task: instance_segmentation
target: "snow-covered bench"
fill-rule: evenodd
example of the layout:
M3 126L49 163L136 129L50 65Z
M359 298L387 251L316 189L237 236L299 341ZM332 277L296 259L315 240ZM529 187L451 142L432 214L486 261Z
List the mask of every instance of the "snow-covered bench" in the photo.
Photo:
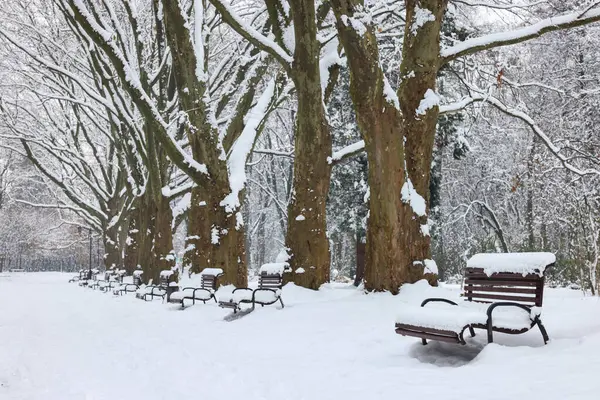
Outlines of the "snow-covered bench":
M124 270L110 270L105 272L105 278L103 281L99 281L97 287L102 291L106 293L110 292L112 290L121 285L125 272Z
M201 283L200 287L186 287L179 291L172 293L169 298L169 302L181 304L183 309L185 306L185 300L191 301L195 305L196 300L202 301L204 304L209 300L213 299L217 302L215 295L215 292L218 278L223 274L223 270L219 268L206 268L200 273L201 277Z
M262 265L259 272L259 277L258 288L254 289L248 288L238 288L233 291L231 297L227 300L219 302L219 306L223 308L233 308L234 314L241 310L240 304L251 304L252 311L257 303L262 306L271 305L280 302L282 308L284 308L284 304L281 297L281 290L283 282L283 275L285 268L289 265L286 263L270 263Z
M77 282L85 278L87 274L87 270L83 270L83 269L79 271L77 275L73 276L68 282L70 283L75 282Z
M172 278L176 274L171 270L164 270L160 272L159 279L159 285L154 285L150 282L147 286L141 287L136 291L136 297L143 300L148 301L148 299L152 300L156 297L159 297L164 300L166 296L168 302L171 293L178 291L178 287L177 282L173 281Z
M118 295L122 295L126 293L136 292L142 284L141 278L143 271L139 270L133 271L132 283L122 283L117 287L113 290L113 294Z
M546 344L550 340L541 320L545 269L555 263L555 255L551 253L504 253L500 254L475 254L467 263L464 282L464 301L456 302L442 298L430 298L423 301L420 307L408 305L402 308L397 316L395 328L397 334L421 338L424 345L428 339L465 344L464 332L468 329L471 336L475 336L474 328L486 330L488 343L493 342L493 332L516 334L525 333L537 325Z
M92 287L93 283L97 280L97 277L100 272L97 268L95 268L91 270L86 270L84 274L84 277L80 277L79 282L79 286L90 287Z

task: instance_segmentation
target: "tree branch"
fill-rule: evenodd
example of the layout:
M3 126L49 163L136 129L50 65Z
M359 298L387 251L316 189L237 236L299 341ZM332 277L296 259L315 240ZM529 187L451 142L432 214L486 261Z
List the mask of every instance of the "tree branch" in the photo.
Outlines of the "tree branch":
M485 50L519 43L542 36L547 33L576 27L600 21L600 8L595 9L589 9L546 19L531 25L509 31L495 33L467 40L450 47L441 50L440 59L440 65L443 65L457 58L476 53Z

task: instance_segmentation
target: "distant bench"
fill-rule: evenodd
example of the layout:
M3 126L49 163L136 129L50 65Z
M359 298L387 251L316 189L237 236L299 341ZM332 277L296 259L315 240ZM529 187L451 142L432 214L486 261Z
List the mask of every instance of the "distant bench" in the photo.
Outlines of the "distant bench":
M428 344L426 339L465 344L464 333L467 329L471 336L475 336L474 328L487 330L487 343L493 342L493 332L512 334L525 333L537 325L542 335L545 344L550 340L541 320L544 284L544 271L556 261L553 253L503 253L501 254L477 254L468 261L464 281L464 301L458 303L444 298L428 298L421 303L421 307L407 306L402 308L396 320L395 332L402 335L421 338L423 344Z

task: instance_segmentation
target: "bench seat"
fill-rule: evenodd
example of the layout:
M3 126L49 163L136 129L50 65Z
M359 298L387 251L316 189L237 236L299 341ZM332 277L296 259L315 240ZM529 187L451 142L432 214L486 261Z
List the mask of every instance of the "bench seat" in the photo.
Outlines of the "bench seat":
M430 303L426 307L406 306L397 313L396 323L454 332L458 334L465 330L469 325L487 325L487 311L490 304L469 302L464 301L455 306L445 303ZM516 331L529 330L535 319L539 314L540 309L535 307L529 312L519 308L509 307L498 309L494 313L492 322L494 328Z
M203 301L207 301L213 298L214 294L210 291L206 289L200 288L185 288L182 290L171 294L170 299L173 302L180 302L184 299L191 299Z

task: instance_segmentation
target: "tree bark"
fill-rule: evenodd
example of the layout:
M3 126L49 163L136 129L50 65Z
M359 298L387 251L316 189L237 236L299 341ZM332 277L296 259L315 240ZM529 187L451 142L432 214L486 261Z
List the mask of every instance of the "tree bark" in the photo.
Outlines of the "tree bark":
M288 207L288 228L286 236L286 244L290 257L289 261L292 271L292 280L298 285L316 290L330 279L330 255L326 221L326 200L329 192L331 167L327 160L332 148L330 132L322 99L323 99L319 61L320 51L320 43L317 38L316 14L314 0L294 0L290 2L295 35L295 46L292 76L295 84L298 101L297 119L295 128L295 152L293 190L292 200Z
M434 91L439 61L439 34L446 1L424 0L420 2L420 7L429 11L434 19L414 28L416 0L406 0L406 24L401 71L402 82L398 92L398 100L394 98L380 65L377 43L372 25L365 25L365 32L357 32L351 19L361 3L357 0L332 0L340 40L347 53L351 78L350 88L359 127L365 143L369 165L368 180L370 188L365 277L365 287L369 290L398 292L400 285L407 282L414 282L423 277L425 264L430 262L430 241L427 222L430 168L438 111L437 105L433 103L431 107L420 107L428 90ZM431 283L436 283L435 276L430 273L428 277Z

